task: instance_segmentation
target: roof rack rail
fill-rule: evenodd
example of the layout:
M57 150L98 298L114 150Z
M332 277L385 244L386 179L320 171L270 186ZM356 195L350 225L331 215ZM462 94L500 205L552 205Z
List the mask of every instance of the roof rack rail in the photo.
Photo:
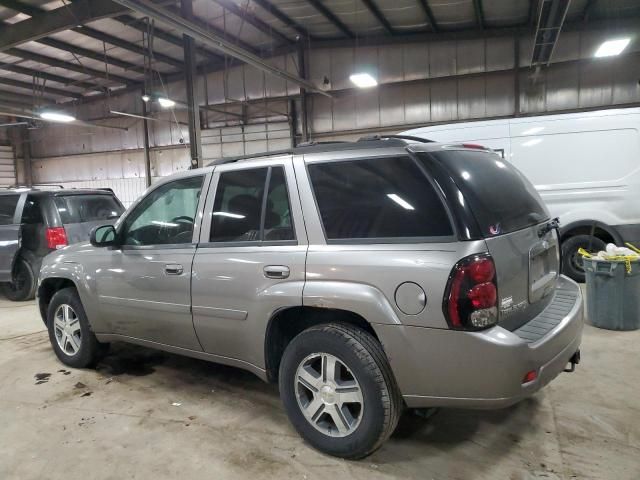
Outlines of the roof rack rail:
M394 135L382 135L376 134L362 137L357 141L372 141L386 139L397 139L414 141L422 143L435 143L435 141L433 140L423 138L414 136L398 134Z
M11 185L6 188L11 189L15 189L22 188L33 189L37 189L37 187L55 187L60 189L64 189L64 186L59 184L52 184L40 183L42 184L23 185L17 184Z

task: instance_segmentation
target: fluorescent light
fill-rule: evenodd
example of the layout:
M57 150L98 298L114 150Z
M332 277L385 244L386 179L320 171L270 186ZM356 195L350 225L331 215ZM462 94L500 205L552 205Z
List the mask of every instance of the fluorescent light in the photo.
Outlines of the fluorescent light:
M220 216L237 219L241 219L245 218L245 215L238 214L227 212L221 211L212 212L214 216Z
M170 108L174 106L175 106L175 101L172 100L164 97L159 97L158 99L158 103L164 108Z
M414 207L396 194L387 194L388 197L402 207L408 210L414 210Z
M144 102L149 102L150 100L150 96L148 95L144 95L141 97Z
M373 76L368 73L358 73L350 75L350 79L353 84L360 88L368 88L373 87L378 85L377 80Z
M77 119L73 116L61 112L45 111L40 113L40 117L45 120L49 121L66 123L71 122Z
M536 145L542 142L542 139L540 138L535 138L522 143L522 146L527 147L535 146Z
M620 39L610 40L603 42L595 53L595 57L601 57L614 56L618 55L627 47L630 42L630 38L622 38Z

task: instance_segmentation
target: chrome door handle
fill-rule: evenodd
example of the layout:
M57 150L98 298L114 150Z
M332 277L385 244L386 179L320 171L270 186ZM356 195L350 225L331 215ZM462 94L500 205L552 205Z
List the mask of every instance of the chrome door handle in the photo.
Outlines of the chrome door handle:
M182 274L184 270L182 265L176 264L168 264L166 265L165 266L165 273L168 275L180 275Z
M289 267L280 265L270 265L263 268L265 278L284 279L289 277L290 273Z

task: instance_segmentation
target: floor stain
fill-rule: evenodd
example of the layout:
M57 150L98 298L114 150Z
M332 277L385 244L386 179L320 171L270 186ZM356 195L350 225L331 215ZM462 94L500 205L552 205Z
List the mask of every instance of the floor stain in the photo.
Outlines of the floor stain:
M35 384L38 385L45 383L47 383L50 377L51 377L51 373L38 373L34 375L35 380L36 380Z
M144 349L130 349L125 347L115 351L103 359L95 368L98 372L111 377L123 375L136 376L144 376L149 375L155 372L155 367L165 362L167 356L162 352Z

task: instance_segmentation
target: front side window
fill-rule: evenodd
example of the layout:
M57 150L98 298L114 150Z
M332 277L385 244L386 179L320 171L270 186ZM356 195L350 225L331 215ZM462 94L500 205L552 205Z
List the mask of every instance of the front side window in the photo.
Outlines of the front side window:
M18 195L0 195L0 225L10 225L14 223L14 217L16 209L20 196Z
M196 176L170 182L152 191L125 220L122 231L123 245L152 245L175 244L190 244L192 240L195 218L203 181L203 176Z
M309 164L308 169L327 240L412 239L453 236L453 230L444 206L433 186L414 160L407 156L391 157Z
M292 222L290 206L284 171L282 167L259 168L225 172L220 175L213 208L210 242L278 241L295 239Z

